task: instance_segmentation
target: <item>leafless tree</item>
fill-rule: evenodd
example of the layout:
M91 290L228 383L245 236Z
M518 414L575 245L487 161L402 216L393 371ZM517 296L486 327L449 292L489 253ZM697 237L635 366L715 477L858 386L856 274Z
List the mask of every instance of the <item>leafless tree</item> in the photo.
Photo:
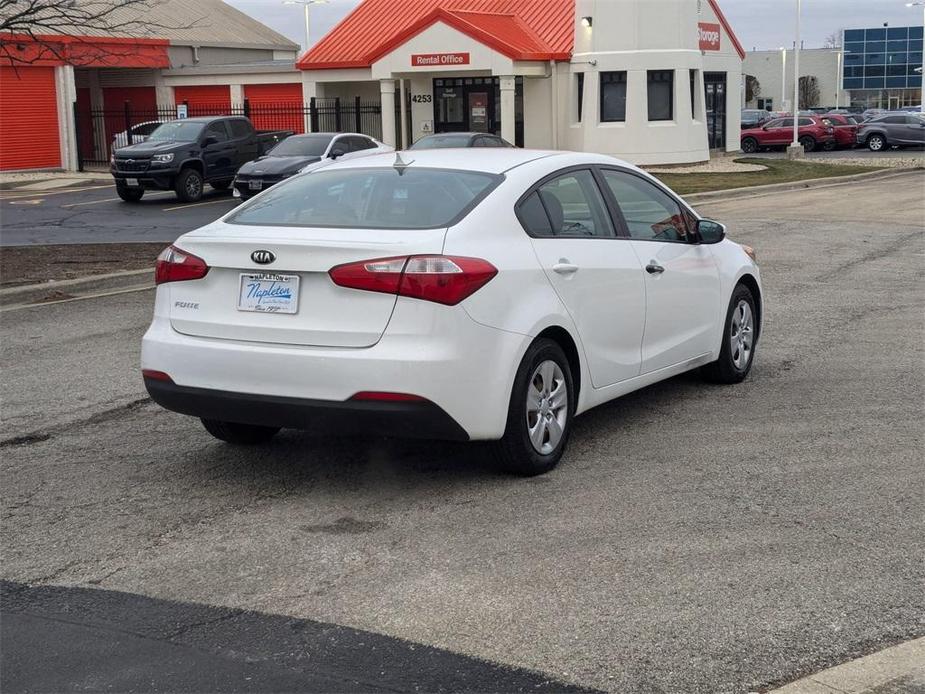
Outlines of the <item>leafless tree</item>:
M75 65L98 64L102 59L115 66L121 56L129 57L137 54L137 48L131 44L101 43L98 39L109 37L162 38L165 30L188 28L196 24L172 26L152 18L152 10L165 3L165 0L0 0L0 64L19 66L46 60L53 60ZM57 36L72 37L71 41L81 45L79 51L68 50L68 44L53 38Z
M811 75L809 76L801 76L799 79L799 109L807 109L818 106L819 102L820 94L817 77Z
M761 94L761 86L757 77L753 75L746 75L745 78L746 103L749 103L758 98Z
M841 45L842 32L839 30L831 33L824 39L823 46L825 48L839 48Z

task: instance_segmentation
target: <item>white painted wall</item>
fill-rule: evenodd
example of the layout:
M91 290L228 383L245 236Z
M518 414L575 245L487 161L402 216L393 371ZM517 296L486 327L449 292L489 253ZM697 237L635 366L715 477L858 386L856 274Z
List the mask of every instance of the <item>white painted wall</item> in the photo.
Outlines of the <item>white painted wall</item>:
M68 65L54 67L58 129L59 127L60 159L62 168L68 171L77 171L77 141L74 117L74 105L76 101L76 88L74 67Z

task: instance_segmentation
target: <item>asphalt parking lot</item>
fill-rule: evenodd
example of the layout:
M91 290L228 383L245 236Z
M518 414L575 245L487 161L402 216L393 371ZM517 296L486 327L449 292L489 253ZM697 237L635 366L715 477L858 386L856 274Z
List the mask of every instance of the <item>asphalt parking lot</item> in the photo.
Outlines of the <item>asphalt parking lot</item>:
M0 191L0 218L2 222L1 244L7 246L30 244L172 242L181 234L208 223L230 210L238 203L229 191L215 191L208 187L202 201L195 203L180 203L174 193L148 191L140 202L135 204L125 203L118 198L113 184L104 177L81 185L44 191L13 189Z
M306 688L464 690L564 689L568 685L622 692L745 692L759 690L925 633L922 403L925 396L925 287L925 174L708 203L700 211L729 225L731 237L756 247L766 291L766 320L752 376L738 387L705 386L694 374L671 379L580 416L561 467L530 481L496 475L480 446L421 442L313 438L287 431L262 449L231 449L211 439L194 420L160 410L146 399L138 372L138 346L151 312L150 291L0 313L2 524L4 602L23 638L3 629L5 682L45 682L50 690L129 680L127 656L103 662L73 656L94 639L119 643L131 653L135 638L171 651L177 662L153 671L146 690L171 689L173 672L218 673L199 689L274 690L302 681ZM121 225L131 240L172 240L182 229L171 227L170 202L158 200L166 225L136 231ZM232 205L228 199L198 208L213 218ZM101 232L121 241L116 223ZM30 233L22 217L13 233Z

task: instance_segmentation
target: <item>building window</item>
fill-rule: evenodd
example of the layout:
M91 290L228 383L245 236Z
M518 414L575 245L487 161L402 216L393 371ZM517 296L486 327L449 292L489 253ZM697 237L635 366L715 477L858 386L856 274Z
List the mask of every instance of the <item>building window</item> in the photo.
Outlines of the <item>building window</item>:
M664 121L673 119L673 70L649 70L647 74L648 121Z
M689 70L690 86L690 94L691 114L692 120L696 120L697 116L695 102L695 87L697 70Z
M600 72L600 121L605 122L622 122L626 120L626 109L627 75L626 71L618 71L614 72Z
M577 122L582 122L583 104L584 82L585 73L576 73L576 86L577 108Z

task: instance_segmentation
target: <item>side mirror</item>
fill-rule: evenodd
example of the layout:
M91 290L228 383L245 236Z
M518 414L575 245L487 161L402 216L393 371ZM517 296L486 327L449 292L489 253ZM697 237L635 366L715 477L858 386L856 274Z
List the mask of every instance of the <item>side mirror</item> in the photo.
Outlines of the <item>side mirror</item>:
M697 221L696 230L699 243L704 244L713 244L718 243L724 239L726 235L726 229L724 225L718 222L706 219L701 219Z
M218 138L214 136L208 136L203 140L202 145L203 147L207 147L214 144L218 143Z
M334 147L331 151L328 158L337 159L347 153L344 149L338 147Z

